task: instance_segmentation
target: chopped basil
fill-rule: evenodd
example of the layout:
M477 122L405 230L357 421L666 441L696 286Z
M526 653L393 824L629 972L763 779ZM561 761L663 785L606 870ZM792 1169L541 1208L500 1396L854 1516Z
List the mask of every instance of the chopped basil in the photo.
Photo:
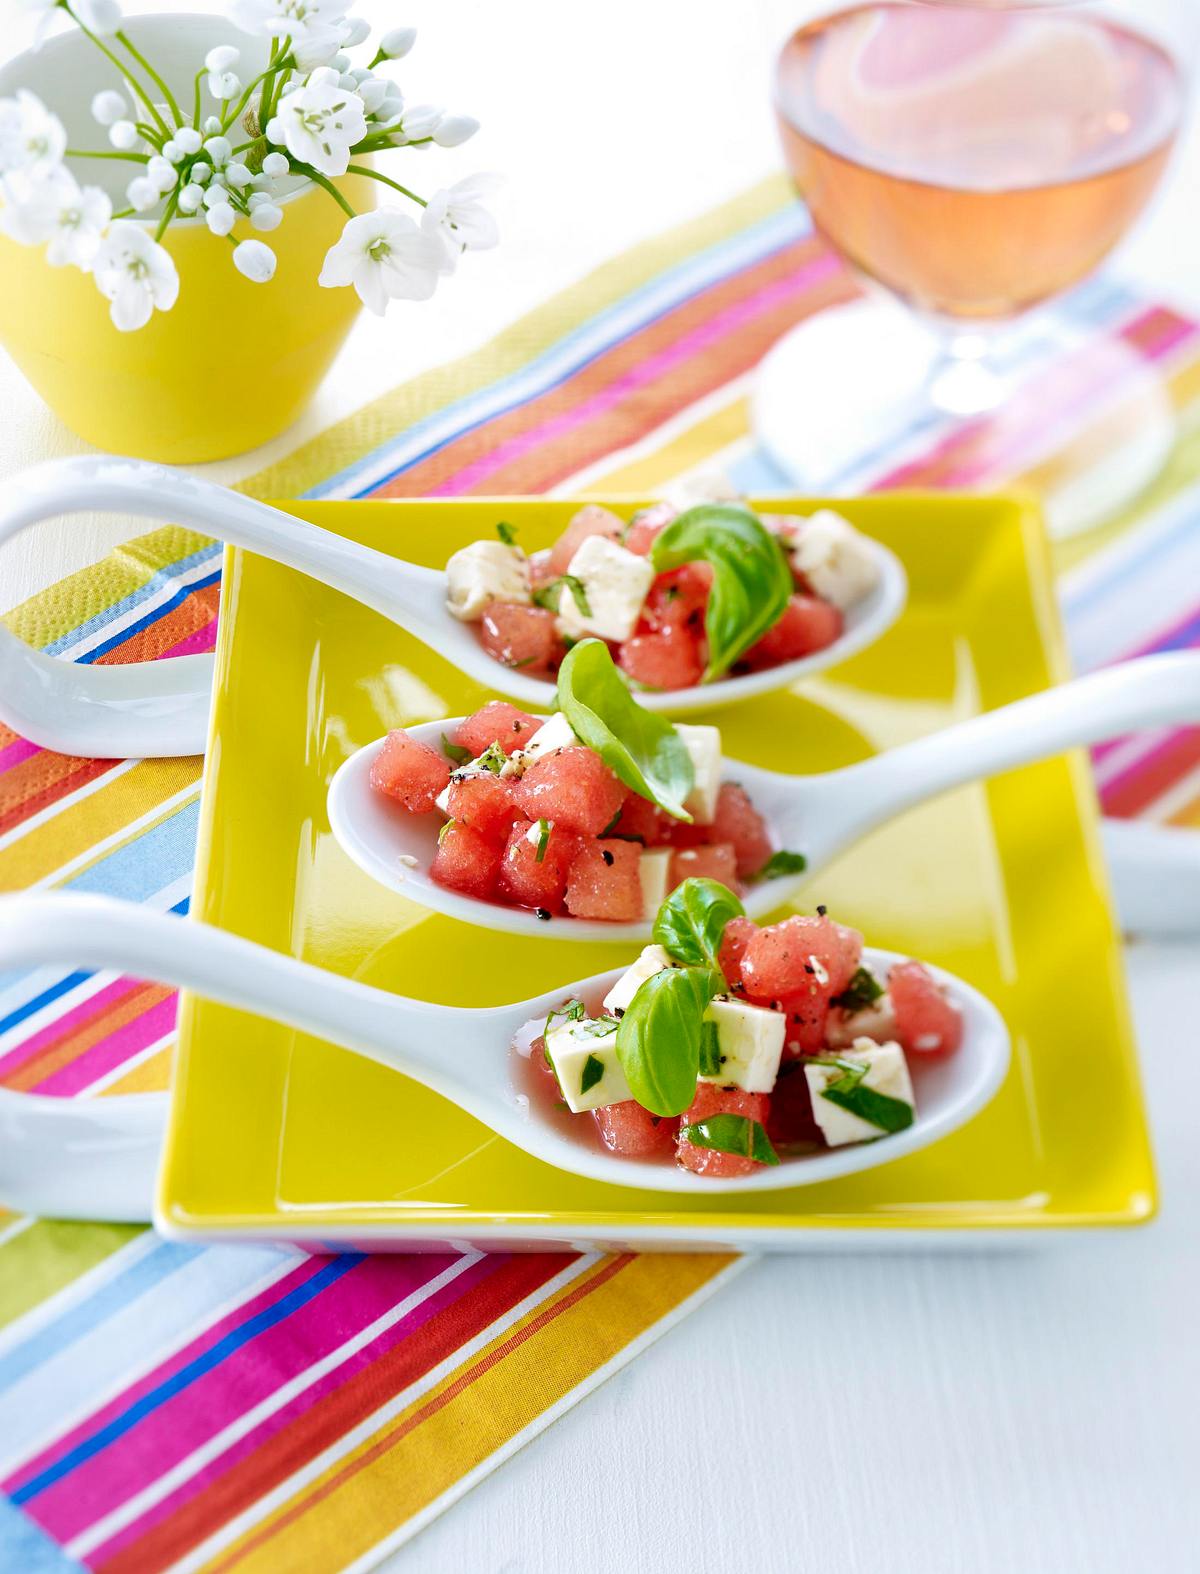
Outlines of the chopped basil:
M778 1165L780 1161L762 1124L745 1116L729 1113L716 1113L683 1128L680 1133L681 1139L697 1147L743 1156L763 1165Z
M700 559L713 566L713 584L704 616L710 657L702 680L708 683L722 676L782 615L793 591L793 580L789 562L779 542L744 504L701 504L677 516L655 538L650 555L655 572L661 573Z
M578 577L565 573L534 590L532 598L534 604L557 613L561 597L561 592L564 587L569 590L580 614L585 617L591 616L591 610L584 585Z
M606 1014L591 1020L581 1023L577 1030L577 1034L583 1034L587 1036L600 1037L608 1036L618 1027L620 1019L613 1015Z
M700 969L672 968L659 971L640 985L619 1023L616 1039L617 1056L635 1100L652 1114L669 1117L685 1112L695 1094L705 1013L710 1000L723 984L719 974Z
M493 741L475 763L479 767L485 769L498 776L507 762L508 757L504 749L497 741Z
M703 1021L699 1060L699 1072L701 1076L713 1077L719 1074L721 1059L719 1044L719 1036L716 1024L711 1021Z
M622 816L622 809L619 807L608 824L599 834L599 839L603 839L609 837L613 832ZM632 838L635 840L642 840L642 838Z
M516 527L506 521L501 520L496 523L496 533L503 544L511 546L515 543L517 532Z
M447 819L442 825L439 830L437 839L439 847L449 832L456 822L452 819Z
M543 818L537 821L537 836L535 861L541 863L545 857L551 830L551 822Z
M863 1081L869 1068L864 1065L835 1058L831 1061L820 1057L817 1063L840 1067L843 1074L822 1090L821 1097L853 1114L885 1133L893 1133L907 1128L913 1124L914 1116L913 1106L907 1102L879 1092L866 1086Z
M706 877L692 877L685 880L670 893L656 914L651 937L674 958L683 963L718 968L718 955L725 927L731 918L744 916L744 908L737 896L721 883Z
M575 645L562 661L558 677L558 706L582 743L596 752L625 785L678 819L691 823L692 816L683 806L695 783L691 756L676 730L665 718L640 708L619 675L605 642L588 638Z
M773 854L762 868L754 876L754 880L765 880L801 872L807 867L807 860L803 854L785 849L781 849Z
M859 967L852 977L846 989L831 1000L831 1005L839 1008L848 1013L854 1013L866 1009L880 999L884 992L883 988L867 968Z
M594 1055L589 1054L584 1063L581 1074L580 1087L581 1094L585 1094L593 1087L603 1079L605 1069L602 1062Z
M472 756L469 750L453 742L443 733L441 737L441 743L442 751L448 759L456 764L461 765L470 761Z
M576 998L570 998L563 1007L552 1009L547 1016L543 1032L544 1037L550 1033L556 1021L560 1018L568 1022L577 1022L583 1019L585 1015L584 1002Z

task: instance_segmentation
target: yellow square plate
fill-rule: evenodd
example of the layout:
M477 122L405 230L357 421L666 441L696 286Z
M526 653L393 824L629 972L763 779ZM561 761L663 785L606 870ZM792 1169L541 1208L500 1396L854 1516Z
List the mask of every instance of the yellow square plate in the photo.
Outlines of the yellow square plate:
M1154 1212L1154 1182L1116 935L1098 845L1095 801L1085 760L1077 756L1023 769L903 816L812 881L800 905L823 903L878 944L936 961L993 997L1014 1033L1012 1073L995 1101L966 1127L927 1150L848 1179L781 1192L692 1198L637 1192L565 1175L516 1150L439 1097L387 1070L296 1032L190 997L182 1005L170 1124L160 1182L157 1220L169 1234L413 1246L438 1242L773 1248L997 1239L1061 1227L1141 1222ZM377 887L342 854L328 829L325 788L345 756L390 727L473 711L488 694L410 636L342 595L265 560L234 550L226 558L220 646L193 910L197 917L370 984L447 1003L483 1005L525 997L629 960L619 946L492 934L428 912ZM891 495L836 506L900 554L911 578L911 605L899 624L871 649L819 678L717 714L729 755L797 772L838 766L1063 679L1067 663L1037 514L1017 500ZM506 517L529 549L550 543L576 505L562 500L286 504L323 527L433 567ZM812 508L813 503L771 501L773 510Z

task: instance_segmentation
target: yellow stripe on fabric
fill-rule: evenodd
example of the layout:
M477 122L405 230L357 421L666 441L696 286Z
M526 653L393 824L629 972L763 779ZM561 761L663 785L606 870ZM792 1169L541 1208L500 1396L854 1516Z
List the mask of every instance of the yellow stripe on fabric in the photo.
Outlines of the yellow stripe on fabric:
M749 432L749 400L742 396L702 418L682 432L677 432L660 447L639 453L636 458L591 478L586 491L619 496L651 496L669 481L689 471L721 451L746 438Z
M0 1246L0 1328L6 1325L105 1260L143 1232L143 1226L87 1223L42 1219Z
M211 544L208 537L180 526L169 525L125 542L100 562L70 575L3 614L0 620L13 634L39 648L59 639L139 590L163 569Z
M164 1047L145 1060L138 1063L125 1075L105 1087L98 1096L106 1097L129 1093L162 1092L169 1088L174 1050L173 1044Z
M426 372L392 390L312 439L273 465L238 483L238 489L260 497L294 497L308 491L340 470L378 448L410 426L488 384L513 374L598 312L622 300L674 264L712 246L795 202L795 193L785 175L774 175L712 211L636 246L604 264L510 326L474 353Z
M22 889L41 881L155 808L191 784L199 783L203 762L198 756L142 761L76 803L64 805L62 811L0 851L0 890ZM107 856L110 848L98 856Z
M204 1566L209 1571L237 1569L240 1574L273 1574L293 1569L310 1574L335 1574L426 1508L652 1327L729 1266L728 1256L658 1255L604 1259L584 1278L574 1280L527 1315L266 1519Z

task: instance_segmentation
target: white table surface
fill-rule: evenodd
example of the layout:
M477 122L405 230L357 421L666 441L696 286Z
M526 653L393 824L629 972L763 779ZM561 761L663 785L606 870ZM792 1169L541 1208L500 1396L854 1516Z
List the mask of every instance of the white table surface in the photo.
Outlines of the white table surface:
M1124 1574L1134 1567L1179 1574L1197 1567L1200 1361L1197 1235L1200 971L1197 945L1131 947L1129 969L1162 1183L1163 1214L1151 1227L1007 1255L815 1257L761 1260L510 1461L385 1564L394 1573L530 1574L681 1569L909 1574ZM362 321L308 416L276 445L205 472L223 480L248 474L406 376L468 351L606 257L733 194L777 165L763 87L770 37L789 16L817 8L784 0L612 0L602 8L545 0L504 7L493 0L359 0L360 15L417 23L423 34L400 79L412 96L447 100L485 121L476 141L425 166L430 186L482 167L507 172L501 251L471 259L433 304ZM1200 170L1200 136L1189 135L1163 197L1114 265L1172 300L1200 305L1200 228L1189 211ZM123 520L78 519L49 524L0 550L0 606L10 606L134 532ZM0 477L79 446L0 358ZM14 52L25 35L14 0L0 0L0 55ZM126 10L202 8L164 0Z

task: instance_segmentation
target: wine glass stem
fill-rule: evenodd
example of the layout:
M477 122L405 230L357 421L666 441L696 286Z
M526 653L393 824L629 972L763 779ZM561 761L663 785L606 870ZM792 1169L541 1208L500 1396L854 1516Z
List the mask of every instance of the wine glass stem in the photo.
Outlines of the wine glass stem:
M927 386L928 396L937 408L948 414L961 417L981 414L998 408L1005 396L1005 381L993 363L994 336L988 332L954 328L943 334L941 350L930 370Z

